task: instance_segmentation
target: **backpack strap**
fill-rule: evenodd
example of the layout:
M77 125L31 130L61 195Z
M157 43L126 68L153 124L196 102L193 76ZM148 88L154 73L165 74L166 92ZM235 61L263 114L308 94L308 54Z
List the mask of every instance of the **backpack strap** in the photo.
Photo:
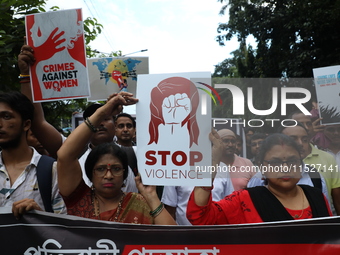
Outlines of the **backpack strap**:
M52 200L51 192L52 194L52 170L53 164L55 161L55 159L45 155L42 155L40 159L36 168L37 178L39 190L42 198L46 213L47 212L54 212L51 202Z
M314 168L309 165L306 164L306 166L308 169L308 173L310 177L314 187L319 188L321 191L322 189L322 183L320 173Z

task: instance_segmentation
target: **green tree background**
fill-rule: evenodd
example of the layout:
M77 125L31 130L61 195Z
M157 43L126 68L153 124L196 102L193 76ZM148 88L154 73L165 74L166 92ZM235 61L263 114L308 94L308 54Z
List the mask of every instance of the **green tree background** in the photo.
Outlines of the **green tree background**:
M219 14L224 15L228 12L229 20L218 25L218 35L216 39L221 46L226 45L231 38L236 37L239 42L239 49L231 53L233 56L216 65L215 71L213 75L213 84L225 83L227 78L280 78L279 87L288 86L304 87L312 93L312 97L316 97L313 82L294 82L286 83L292 78L313 78L312 68L336 65L340 63L340 31L337 26L340 22L340 0L314 0L310 1L290 0L219 0L223 5ZM271 87L266 84L254 88L254 105L261 109L268 109L271 105ZM231 92L219 90L225 103L223 106L213 107L213 117L236 117L231 115L232 105ZM279 107L275 113L267 117L285 119L280 114ZM255 38L256 46L247 45L248 36ZM247 119L260 117L252 115L248 110L243 117ZM240 87L246 96L246 88L241 82ZM311 105L307 103L306 108L311 110ZM289 111L297 110L293 108Z
M216 65L212 83L217 84L228 83L230 78L281 78L278 84L279 88L287 85L286 81L292 78L303 77L312 77L312 68L339 64L340 54L340 33L338 27L340 23L340 0L314 0L310 1L290 0L218 0L222 5L220 14L224 15L228 12L229 20L218 25L218 33L216 40L221 45L227 45L229 40L233 37L237 37L239 44L239 48L231 53L231 57ZM17 56L24 42L25 28L23 15L47 11L44 8L46 1L40 0L0 0L0 91L19 90L17 60ZM53 125L57 127L65 125L70 120L73 112L82 111L88 104L86 100L67 100L48 103L43 103L46 119ZM107 57L92 48L88 45L101 33L102 25L94 18L85 18L84 23L87 57ZM246 119L257 118L246 109L245 116L232 116L232 100L231 93L225 90L218 90L224 103L213 107L213 117L241 117ZM258 109L268 109L271 105L271 86L261 84L254 88L254 106ZM290 83L289 86L305 87L314 93L313 83ZM250 35L256 40L256 46L247 45L247 39ZM281 118L279 107L276 112L265 118ZM238 85L246 96L246 85L239 81ZM120 56L121 51L113 52L108 56ZM57 10L58 6L51 9ZM61 123L64 119L66 123Z

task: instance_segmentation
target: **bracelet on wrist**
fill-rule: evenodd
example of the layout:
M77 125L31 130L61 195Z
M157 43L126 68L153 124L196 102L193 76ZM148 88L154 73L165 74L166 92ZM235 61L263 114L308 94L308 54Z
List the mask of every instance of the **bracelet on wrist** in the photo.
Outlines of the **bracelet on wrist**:
M91 131L95 133L96 132L98 131L98 128L97 128L90 122L89 118L85 118L84 123L85 121L85 123Z
M150 212L149 214L154 218L156 217L162 212L164 208L164 205L161 201L161 203L155 210L151 211Z
M20 74L18 78L21 79L22 79L28 78L29 80L30 76L29 74L27 75Z

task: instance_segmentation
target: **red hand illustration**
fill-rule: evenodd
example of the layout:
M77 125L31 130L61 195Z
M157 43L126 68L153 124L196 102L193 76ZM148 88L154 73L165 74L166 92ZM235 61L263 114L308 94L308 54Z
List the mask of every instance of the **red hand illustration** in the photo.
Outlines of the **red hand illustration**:
M35 56L38 61L42 61L50 58L56 53L61 51L65 49L65 46L58 48L56 48L66 41L66 39L60 39L64 34L66 32L62 31L58 33L57 34L58 28L57 26L51 33L50 35L44 43L40 46L35 48Z

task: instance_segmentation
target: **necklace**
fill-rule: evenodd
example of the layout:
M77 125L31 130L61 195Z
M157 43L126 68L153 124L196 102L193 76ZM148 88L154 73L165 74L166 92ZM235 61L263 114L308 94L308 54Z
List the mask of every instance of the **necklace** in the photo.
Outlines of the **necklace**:
M302 196L302 209L300 215L295 214L293 217L294 219L298 219L299 218L303 215L304 209L304 193L301 187L299 186L297 186L299 189Z
M92 202L94 210L94 216L96 216L100 221L100 207L99 202L96 196L95 195L94 191L92 191ZM113 222L117 222L118 220L118 218L122 208L122 203L124 199L125 195L125 193L121 192L121 197L119 202L117 208L115 216L113 220ZM113 217L113 216L109 218L108 221L111 221Z
M303 215L305 207L304 209L304 193L301 187L299 186L297 186L297 187L301 194L302 198L302 209L300 215L294 214L296 215L291 215L294 219L298 219L301 218L302 214ZM268 185L267 188L277 199L279 197L274 193L276 192L272 192L270 187Z

